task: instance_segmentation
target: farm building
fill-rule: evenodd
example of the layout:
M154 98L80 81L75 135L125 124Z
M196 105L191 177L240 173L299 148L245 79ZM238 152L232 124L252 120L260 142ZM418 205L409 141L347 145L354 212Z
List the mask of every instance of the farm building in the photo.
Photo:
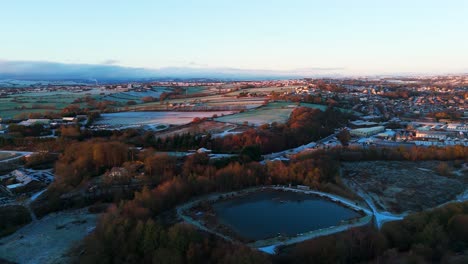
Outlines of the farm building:
M65 121L69 122L73 122L77 120L76 117L63 117L62 120Z
M355 121L351 121L350 123L351 127L355 128L359 128L370 127L377 126L378 124L377 122L365 121L361 120L357 120Z
M200 153L210 153L213 151L208 149L201 147L203 148L200 148L195 152Z

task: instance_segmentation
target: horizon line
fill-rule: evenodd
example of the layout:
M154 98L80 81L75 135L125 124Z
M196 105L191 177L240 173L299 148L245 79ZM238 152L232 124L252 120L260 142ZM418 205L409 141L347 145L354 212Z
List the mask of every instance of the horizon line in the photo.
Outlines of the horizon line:
M468 74L468 69L449 71L382 71L377 73L363 72L354 72L346 67L309 67L289 69L270 69L248 68L201 66L168 66L156 68L121 65L117 61L107 60L113 63L74 63L33 60L8 60L0 58L0 79L40 80L41 78L50 79L109 79L152 79L169 78L186 79L197 78L228 79L271 78L287 79L302 78L336 78L359 77L398 77L464 75Z

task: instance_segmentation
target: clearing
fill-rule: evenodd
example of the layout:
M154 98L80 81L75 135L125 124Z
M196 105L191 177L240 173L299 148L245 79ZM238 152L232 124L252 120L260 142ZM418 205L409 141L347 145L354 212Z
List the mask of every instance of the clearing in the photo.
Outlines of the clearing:
M422 161L418 162L406 161L369 161L367 162L349 162L343 163L343 175L345 183L357 193L365 193L379 211L385 211L398 214L405 213L423 211L440 205L453 200L460 194L467 190L468 184L468 175L462 176L454 176L450 177L442 176L436 172L439 161Z

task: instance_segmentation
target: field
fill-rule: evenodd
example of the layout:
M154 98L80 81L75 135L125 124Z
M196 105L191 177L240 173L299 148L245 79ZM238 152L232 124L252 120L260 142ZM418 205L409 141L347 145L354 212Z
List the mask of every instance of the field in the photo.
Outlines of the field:
M25 114L32 113L57 112L69 105L75 100L87 96L98 97L101 90L99 89L93 89L89 91L61 91L39 92L29 92L12 95L0 98L0 117L7 118L12 118L24 113Z
M259 126L263 124L270 124L274 122L281 123L285 123L289 118L289 117L296 106L295 104L283 103L269 103L268 105L264 106L251 110L246 111L233 115L216 118L217 121L239 124L245 124Z
M67 81L34 81L24 80L6 79L2 79L4 80L0 80L0 89L5 88L17 88L28 87L34 85L56 85L54 86L63 85L85 85L85 83L83 82Z
M263 97L257 98L237 98L234 96L228 96L214 93L208 94L202 96L172 99L165 100L163 103L159 102L155 102L137 105L129 107L134 111L153 111L176 110L182 108L190 109L191 111L198 110L219 110L217 111L226 110L234 110L251 109L263 105L267 98Z
M139 111L163 111L178 110L182 109L192 111L204 111L209 110L213 111L230 110L234 111L254 109L260 107L261 112L248 112L240 114L231 118L221 119L218 121L240 124L245 121L255 125L274 122L284 122L289 117L290 111L288 107L295 104L286 102L282 102L270 104L266 107L262 107L267 103L269 99L268 95L273 91L280 93L291 91L294 87L275 87L253 88L244 89L221 94L219 94L216 88L200 87L189 87L187 93L187 97L183 97L174 99L168 99L163 102L155 102L131 106L120 109L122 111L126 110ZM300 106L319 109L324 111L328 106L315 104L301 103ZM240 93L246 93L257 94L257 96L251 97L238 97ZM279 108L279 116L275 118L271 108ZM240 117L241 121L233 120ZM190 96L198 93L197 97Z
M16 156L14 153L0 152L0 161L12 158Z
M240 107L240 106L246 109L251 109L259 107L263 105L265 101L266 100L254 98L244 99L225 98L221 98L217 100L213 100L206 102L205 101L205 105L209 107Z
M172 88L155 86L148 90L135 89L127 91L117 90L109 90L101 88L88 88L84 90L62 90L46 92L29 91L22 93L0 97L0 117L7 118L20 117L32 113L60 112L64 108L72 104L75 100L88 96L97 101L113 101L117 103L115 111L198 111L247 111L237 115L220 119L217 121L239 124L259 125L274 122L285 123L296 104L286 102L272 103L265 106L269 99L268 95L273 91L280 93L291 91L294 87L277 87L249 88L220 94L216 87L197 86L184 88L186 92L174 99L167 99L161 103L159 100L143 104L142 97L149 97L157 98L164 92L170 92ZM326 109L325 105L301 103L300 106L315 108L322 110ZM257 95L252 97L238 97L240 93L247 93ZM81 107L88 107L86 102L78 103ZM135 105L126 105L130 101L135 101ZM233 88L226 84L222 89ZM259 111L250 111L257 108Z
M394 213L415 212L424 210L438 206L449 201L453 200L467 189L468 185L468 175L460 174L456 176L446 177L437 173L438 161L411 162L409 161L373 161L371 162L353 162L343 164L343 174L345 182L354 190L359 193L363 191L369 194L375 205L382 210Z
M54 100L39 100L45 103L40 104L40 105L34 102L35 100L23 98L17 101L11 98L0 98L0 117L5 118L12 118L17 116L23 113L50 112L54 112L59 111L56 109L60 109L60 106L67 103L63 103L63 99L61 97L60 101Z
M210 89L209 89L206 87L194 86L190 86L192 87L186 87L186 93L189 95L197 94L202 93L210 93Z
M0 97L0 118L12 118L17 117L22 114L54 112L59 112L64 108L70 105L77 99L89 96L98 101L103 101L107 100L116 102L124 105L129 101L134 101L138 104L142 103L141 98L148 96L158 98L162 92L166 92L170 89L163 87L154 87L150 90L144 91L135 91L121 92L113 90L108 90L97 88L93 88L89 90L81 91L76 91L72 90L68 91L62 90L58 91L36 92L27 91L22 93ZM83 107L87 107L85 103L78 104Z
M318 109L322 111L325 111L327 108L327 106L325 105L316 104L306 103L300 103L300 106L311 108Z
M213 87L187 87L186 97L184 93L181 97L173 99L167 99L162 103L158 101L158 102L136 105L128 108L134 111L156 111L171 110L183 108L193 111L206 110L233 110L252 109L260 106L264 104L268 98L266 95L273 91L279 91L284 92L293 88L273 87L244 89L236 91L220 94L217 88ZM242 92L250 92L262 94L262 96L252 97L237 97ZM232 89L231 85L224 85L222 89ZM198 96L193 97L195 94Z
M23 156L27 154L31 154L29 152L25 153L12 151L0 151L0 161L2 161L10 159L17 157Z
M20 229L12 235L0 239L0 254L1 258L18 263L70 263L70 259L66 255L67 251L86 236L90 230L95 227L97 221L98 215L88 213L85 208L73 211L66 211L50 214L39 220L33 222Z
M189 133L193 135L198 134L202 134L211 133L213 136L224 133L227 131L231 131L237 128L237 125L229 124L221 122L207 120L199 123L194 123L183 126L171 128L160 132L156 132L155 136L160 138L164 138L172 136L179 134L180 135Z
M294 109L298 107L305 107L317 109L324 111L328 108L326 105L313 104L307 103L300 103L300 104L289 102L271 102L266 105L255 108L250 109L246 111L233 115L221 117L216 119L217 121L236 124L245 124L250 125L259 126L263 124L270 124L274 122L281 123L285 123L288 119ZM351 111L344 109L338 109L344 111ZM237 99L240 100L247 100L245 99Z
M267 94L267 95L274 91L280 93L293 91L296 86L283 87L279 87L273 86L272 87L268 87L252 88L243 89L231 92L226 95L232 96L234 95L236 96L240 94L241 93L252 93L263 94Z
M325 111L327 108L327 106L325 105L316 104L308 103L300 103L300 106L312 108L318 109L322 111ZM335 108L338 110L344 113L351 113L358 116L362 116L362 114L358 112L349 109L339 108Z
M214 115L219 116L233 114L229 111L213 111L211 112L125 112L102 114L100 119L95 122L95 126L102 126L112 128L119 128L121 129L131 127L137 127L146 126L154 128L157 130L164 128L170 125L183 125L192 122L194 118L208 118Z
M21 93L0 97L0 118L12 118L33 113L59 112L64 108L70 105L77 99L89 96L97 101L113 101L119 103L118 111L153 111L174 110L185 108L189 111L205 111L209 110L218 111L225 111L246 109L250 109L261 106L264 102L266 98L262 97L256 98L244 98L238 99L234 94L230 96L219 94L217 89L213 87L205 87L201 86L187 87L187 97L167 100L162 103L158 102L146 103L141 102L143 97L152 97L157 98L164 92L169 92L172 88L155 86L148 90L141 91L137 90L123 91L94 88L83 90L75 90L39 91L33 91L29 90ZM126 105L128 101L135 101L136 105L128 106ZM82 107L87 107L86 103L78 103ZM197 94L197 97L190 96Z
M165 87L152 87L151 90L143 91L129 91L125 92L111 93L102 97L98 99L101 100L106 100L119 102L124 104L128 102L129 101L134 101L137 103L142 103L142 98L145 97L150 97L159 98L162 93L164 92L168 92L171 90Z

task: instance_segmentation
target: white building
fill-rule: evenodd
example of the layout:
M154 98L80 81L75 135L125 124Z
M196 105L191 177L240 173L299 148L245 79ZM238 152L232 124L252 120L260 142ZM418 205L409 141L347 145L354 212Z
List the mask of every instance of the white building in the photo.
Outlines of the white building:
M435 139L440 140L444 140L447 138L448 134L447 132L435 131L425 131L417 130L416 133L416 138Z
M353 136L362 137L368 137L379 133L385 131L385 127L383 126L374 126L376 127L362 128L354 129L350 130L350 134Z

